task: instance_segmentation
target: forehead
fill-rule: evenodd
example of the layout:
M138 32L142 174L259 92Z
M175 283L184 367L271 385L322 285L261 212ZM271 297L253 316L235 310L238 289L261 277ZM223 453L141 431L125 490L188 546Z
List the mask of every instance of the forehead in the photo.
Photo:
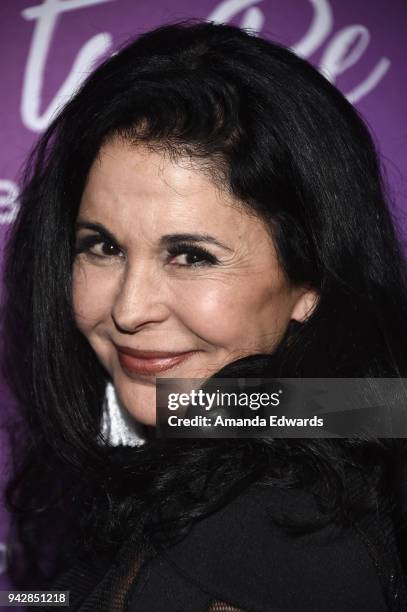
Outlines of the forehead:
M81 201L80 216L91 217L114 226L119 230L133 231L136 226L146 232L173 231L206 231L212 233L216 230L226 236L247 239L254 234L267 233L264 223L256 216L249 214L244 205L219 184L218 180L212 180L208 163L185 157L171 158L168 153L140 145L134 145L116 137L105 144L92 165Z

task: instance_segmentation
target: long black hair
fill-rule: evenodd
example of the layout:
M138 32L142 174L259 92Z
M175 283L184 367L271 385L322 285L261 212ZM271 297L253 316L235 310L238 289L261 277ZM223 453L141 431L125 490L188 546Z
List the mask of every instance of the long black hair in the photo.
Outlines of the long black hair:
M253 481L267 478L278 486L317 489L325 501L325 514L339 521L346 520L353 508L347 493L347 470L351 468L373 478L374 487L366 494L366 507L384 495L390 495L399 518L403 519L402 492L405 447L400 441L366 440L157 440L153 437L141 448L114 448L101 443L100 423L107 376L90 346L75 326L71 297L71 273L74 254L74 227L83 188L91 165L103 143L115 135L180 156L200 157L217 181L263 220L271 231L284 272L291 283L316 289L320 300L310 317L303 324L291 323L273 355L252 356L226 366L218 375L318 376L351 377L405 376L407 372L407 298L404 262L385 197L377 155L370 134L354 108L316 69L286 48L231 26L191 22L162 27L139 37L102 64L87 80L42 136L25 166L20 209L8 245L5 275L7 301L3 316L4 368L19 403L19 421L14 424L15 473L6 493L17 531L10 542L10 562L20 583L28 585L24 570L50 575L57 565L40 566L46 555L40 542L51 523L60 524L65 537L80 550L109 551L137 528L162 543L184 535L193 523L219 507Z

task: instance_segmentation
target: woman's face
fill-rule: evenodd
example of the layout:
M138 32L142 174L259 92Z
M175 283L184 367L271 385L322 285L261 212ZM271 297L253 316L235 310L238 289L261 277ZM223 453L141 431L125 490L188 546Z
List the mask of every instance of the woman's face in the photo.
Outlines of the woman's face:
M165 154L129 144L117 137L103 146L91 169L83 195L77 220L76 257L73 270L73 302L77 326L87 339L110 376L123 405L139 421L146 424L155 424L155 377L207 378L228 363L248 354L273 351L281 338L291 318L303 320L312 305L313 294L303 288L293 287L288 283L277 260L275 248L263 222L257 217L247 213L237 200L217 186L198 164L186 159L172 160Z

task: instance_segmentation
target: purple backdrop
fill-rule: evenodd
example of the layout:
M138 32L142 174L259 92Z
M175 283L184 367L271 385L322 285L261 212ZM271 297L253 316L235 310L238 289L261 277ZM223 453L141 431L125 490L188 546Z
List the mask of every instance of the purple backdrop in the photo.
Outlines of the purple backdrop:
M98 63L126 40L163 23L192 17L229 23L253 29L263 36L282 42L313 63L355 104L369 125L377 143L388 179L395 214L406 230L407 193L406 180L407 171L405 121L407 110L407 81L404 70L407 4L403 0L292 0L288 3L283 0L197 0L192 9L190 0L155 1L145 0L2 0L0 4L1 31L0 46L1 68L0 131L2 142L0 149L0 249L4 246L7 230L19 205L16 181L17 173L31 145L82 80ZM8 521L6 513L0 508L0 589L9 587L4 559ZM0 488L7 469L5 438L0 437ZM3 386L2 403L3 411L11 402Z

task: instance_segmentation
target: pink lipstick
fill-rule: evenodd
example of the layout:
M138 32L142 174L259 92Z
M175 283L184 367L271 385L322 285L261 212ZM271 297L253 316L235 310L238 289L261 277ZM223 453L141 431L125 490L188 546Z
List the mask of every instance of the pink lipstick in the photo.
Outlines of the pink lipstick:
M188 351L179 353L175 352L137 350L122 346L116 345L119 361L123 370L130 375L148 375L146 376L156 375L172 368L186 360L197 351Z

